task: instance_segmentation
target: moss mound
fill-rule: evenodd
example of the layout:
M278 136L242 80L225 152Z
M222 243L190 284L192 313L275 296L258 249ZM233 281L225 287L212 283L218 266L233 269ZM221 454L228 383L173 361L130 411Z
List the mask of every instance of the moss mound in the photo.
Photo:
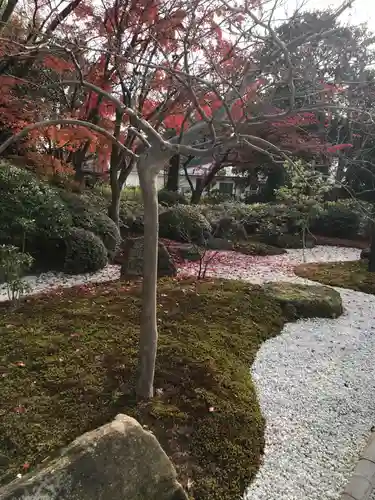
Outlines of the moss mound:
M270 282L264 286L265 291L277 301L278 301L284 310L300 318L315 317L323 317L334 318L340 316L343 312L342 300L340 294L336 291L328 287L309 285L305 285L286 283L274 283Z
M245 242L241 242L234 245L234 250L238 252L246 255L269 256L285 254L287 250L259 242L255 242L247 241Z
M136 284L131 286L122 282L77 287L69 290L56 291L53 295L28 298L17 312L9 312L3 304L0 308L0 375L1 379L0 428L0 479L3 483L13 478L27 461L32 467L82 433L106 422L120 412L132 414L153 431L177 467L181 481L185 487L188 479L193 480L192 497L196 499L232 500L239 498L258 470L264 445L264 424L249 370L261 342L279 333L289 312L281 307L279 298L259 287L240 282L214 281L199 282L170 280L160 281L158 302L160 333L155 383L157 396L151 403L137 406L132 398L139 332L140 292ZM293 298L293 286L289 291Z
M299 276L328 285L341 287L371 294L375 294L375 273L369 273L367 270L367 261L351 261L349 262L340 262L316 264L308 264L297 266L294 272Z

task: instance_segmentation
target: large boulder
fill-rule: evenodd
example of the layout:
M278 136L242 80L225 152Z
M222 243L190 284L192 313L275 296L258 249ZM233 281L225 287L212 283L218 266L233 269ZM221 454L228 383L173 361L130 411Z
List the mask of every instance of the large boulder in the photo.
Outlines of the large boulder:
M203 250L197 245L186 243L176 242L172 241L168 241L166 244L168 251L172 257L175 262L192 261L198 261L202 258Z
M225 238L211 237L205 242L205 247L212 250L225 251L230 251L234 249L234 244L229 240Z
M264 285L264 290L280 303L288 317L301 318L322 317L335 318L339 316L343 313L343 308L340 293L330 287L317 285L308 285L283 282L269 282Z
M120 251L115 260L119 264L121 265L121 278L128 280L142 277L143 273L144 249L144 237L128 238L122 243ZM165 245L161 242L159 242L158 253L158 277L175 276L177 275L177 269L175 264Z
M50 461L37 471L11 483L0 490L0 500L146 500L188 500L187 495L177 481L175 469L153 434L144 430L136 420L125 415L118 415L114 421L79 437L64 449L56 459Z

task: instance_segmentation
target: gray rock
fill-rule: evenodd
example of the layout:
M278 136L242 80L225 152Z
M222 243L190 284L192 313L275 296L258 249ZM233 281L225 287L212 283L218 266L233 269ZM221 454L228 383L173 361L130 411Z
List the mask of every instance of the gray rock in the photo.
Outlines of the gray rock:
M202 257L202 253L199 246L186 243L177 243L172 244L174 245L167 249L174 258L176 254L176 260L181 259L189 261L199 261Z
M205 247L212 250L229 250L227 251L233 250L234 246L232 242L224 238L218 238L210 237L205 243Z
M120 253L116 256L116 262L121 265L121 279L132 279L140 277L143 275L144 237L139 237L137 238L130 238L124 241L121 247ZM177 276L177 269L173 260L167 249L163 243L159 241L158 256L158 277L173 276Z
M360 255L360 259L369 259L370 255L370 248L367 248L362 250Z
M145 431L135 419L124 415L118 415L114 421L80 437L63 449L59 457L50 462L34 474L27 475L0 490L0 500L189 500L176 478L176 472L169 459L152 433Z

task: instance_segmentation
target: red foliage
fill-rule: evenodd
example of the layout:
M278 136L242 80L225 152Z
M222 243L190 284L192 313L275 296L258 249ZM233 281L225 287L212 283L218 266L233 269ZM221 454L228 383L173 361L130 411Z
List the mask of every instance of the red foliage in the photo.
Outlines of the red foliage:
M325 150L329 153L333 153L344 150L352 148L354 146L351 144L339 144L337 145L328 146Z
M51 69L57 73L63 73L67 71L72 71L74 68L73 62L62 59L53 55L48 55L44 57L43 63L45 67Z

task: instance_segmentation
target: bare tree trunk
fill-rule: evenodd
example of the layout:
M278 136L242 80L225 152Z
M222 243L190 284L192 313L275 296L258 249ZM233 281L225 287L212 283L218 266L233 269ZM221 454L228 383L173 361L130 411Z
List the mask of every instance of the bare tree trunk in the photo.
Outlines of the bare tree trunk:
M140 330L140 337L138 367L138 377L136 390L137 398L142 400L153 398L153 391L155 364L156 359L158 335L157 326L157 271L158 249L158 206L156 177L157 173L148 168L143 168L139 165L138 170L144 205L144 255L142 308Z
M192 193L190 203L194 205L194 204L198 204L200 202L203 191L206 186L203 182L202 185L198 187L196 187Z
M118 228L120 225L120 219L119 215L120 207L121 192L118 186L116 185L111 187L111 202L108 209L108 214L110 218L114 221Z
M180 155L175 155L170 158L169 168L167 176L167 180L166 189L169 191L177 192L179 187L179 179L180 159Z
M375 272L375 222L372 222L371 236L370 251L368 265L368 271L372 273Z
M200 201L203 192L211 183L215 177L217 173L221 170L223 163L227 160L229 153L227 152L222 158L214 163L211 167L209 171L204 178L202 183L200 187L195 189L192 193L191 204L198 204Z
M3 30L6 24L13 13L14 10L18 2L18 0L8 0L8 1L3 11L3 12L0 23L0 32ZM2 3L1 1L1 5L2 7Z

